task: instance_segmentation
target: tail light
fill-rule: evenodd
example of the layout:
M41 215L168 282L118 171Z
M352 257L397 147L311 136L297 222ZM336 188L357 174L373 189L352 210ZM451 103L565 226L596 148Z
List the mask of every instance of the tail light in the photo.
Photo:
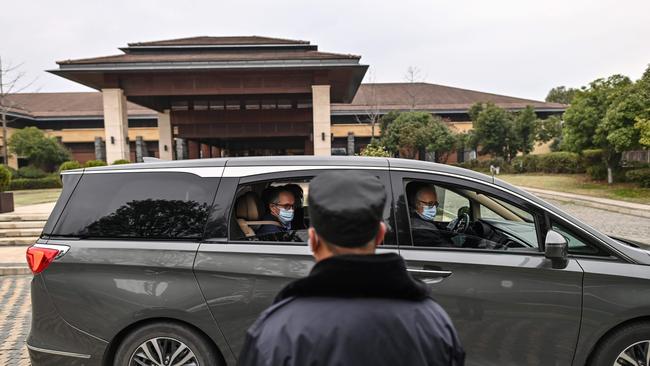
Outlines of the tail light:
M28 265L33 273L36 274L40 273L46 269L54 260L60 258L68 251L69 247L62 245L54 245L36 244L27 248L26 257Z

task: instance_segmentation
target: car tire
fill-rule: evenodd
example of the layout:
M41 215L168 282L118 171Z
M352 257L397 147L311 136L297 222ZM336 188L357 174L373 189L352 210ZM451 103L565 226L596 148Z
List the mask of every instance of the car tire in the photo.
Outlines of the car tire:
M650 352L650 322L639 322L626 325L616 330L596 346L597 347L592 356L589 365L598 366L610 366L617 365L616 361L622 353L637 344L637 350L641 351ZM640 342L648 342L646 345ZM645 359L642 364L645 364Z
M176 356L175 360L178 361L186 356L191 358L190 350L199 366L220 366L218 351L213 344L206 337L190 327L182 324L167 322L147 324L137 329L124 338L117 350L114 361L114 366L126 366L137 365L131 358L146 357L152 356L157 362L161 353L163 358L173 356L176 350L183 348ZM160 354L155 351L156 345L160 350ZM146 351L140 347L147 347ZM182 347L188 347L187 351Z

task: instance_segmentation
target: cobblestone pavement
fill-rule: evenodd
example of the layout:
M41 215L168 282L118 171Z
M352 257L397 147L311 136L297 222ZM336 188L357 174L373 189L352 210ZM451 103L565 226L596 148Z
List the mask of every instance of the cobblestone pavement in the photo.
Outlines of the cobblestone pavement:
M618 213L608 211L571 203L548 200L547 201L579 219L600 231L608 235L617 236L634 240L650 245L650 219L641 217Z
M0 366L25 366L29 365L25 342L29 329L31 319L30 312L30 284L31 276L0 276ZM650 244L650 219L646 219L573 204L548 200L553 204L607 234L618 235Z
M28 355L25 346L25 342L29 329L31 320L30 309L30 283L32 276L0 276L0 366L25 366L29 365Z

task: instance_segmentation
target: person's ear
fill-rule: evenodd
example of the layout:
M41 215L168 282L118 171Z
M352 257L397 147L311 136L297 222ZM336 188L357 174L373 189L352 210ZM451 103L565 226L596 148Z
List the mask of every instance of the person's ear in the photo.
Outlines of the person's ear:
M376 236L375 237L374 243L375 247L379 246L384 240L387 229L386 225L384 222L380 222L380 225Z
M316 256L316 254L320 248L321 244L317 235L314 228L310 227L308 230L308 244L313 255Z

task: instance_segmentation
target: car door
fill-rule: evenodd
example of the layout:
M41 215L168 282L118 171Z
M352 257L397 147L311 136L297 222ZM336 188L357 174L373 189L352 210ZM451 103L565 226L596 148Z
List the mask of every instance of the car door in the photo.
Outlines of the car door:
M215 203L216 212L208 225L207 240L200 245L194 268L198 280L214 318L222 331L234 354L238 355L244 342L246 330L257 318L264 309L271 305L276 294L290 281L308 275L314 262L306 242L306 230L295 237L304 239L297 242L273 241L261 238L245 239L235 235L236 224L232 217L236 197L244 188L265 182L273 184L285 182L308 181L324 169L345 169L351 171L366 171L380 178L385 186L388 197L391 197L388 171L383 169L373 169L369 170L352 166L336 166L308 167L282 166L268 167L257 168L226 167ZM385 246L381 251L397 251L395 236L392 230L387 236ZM386 203L385 220L390 228L392 220L391 203ZM308 188L305 192L305 198L308 194Z
M420 171L396 171L391 171L400 253L405 259L412 274L425 280L431 288L434 299L448 312L457 330L467 354L467 365L571 365L580 325L583 270L573 258L564 269L554 269L539 248L546 229L543 214L520 197L504 192L491 185L456 177ZM433 185L438 193L440 207L436 218L443 232L448 219L453 224L458 212L466 212L475 220L487 225L505 239L483 239L476 235L447 233L451 239L448 247L414 246L411 238L409 205L406 185L415 181ZM499 212L504 206L529 221L505 220L492 210ZM491 205L499 203L490 210L479 202Z

